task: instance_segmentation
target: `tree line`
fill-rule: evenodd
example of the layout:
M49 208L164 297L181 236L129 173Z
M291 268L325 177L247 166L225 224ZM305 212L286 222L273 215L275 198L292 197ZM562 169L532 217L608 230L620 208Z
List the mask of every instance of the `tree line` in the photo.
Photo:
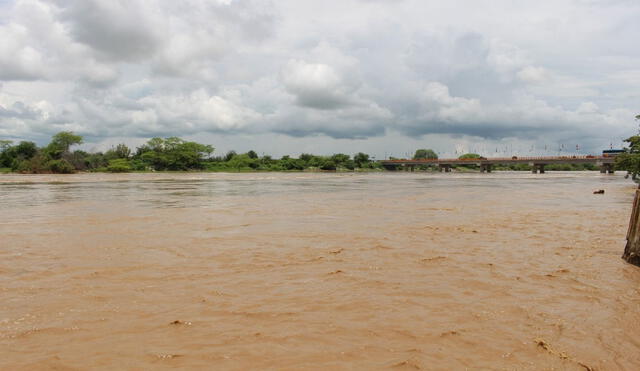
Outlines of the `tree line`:
M319 156L305 153L297 157L285 156L275 159L267 155L260 156L253 150L243 153L229 152L222 156L212 156L215 150L212 146L184 140L178 137L160 138L153 138L134 150L121 143L105 152L90 153L80 150L71 150L73 145L83 144L83 137L66 131L55 134L49 144L39 148L34 142L24 141L17 144L7 140L0 141L0 170L24 173L73 173L77 171L96 171L119 172L142 171L187 171L191 170L208 171L299 171L312 169L323 170L379 170L383 168L367 154L360 152L352 156L340 153L329 156Z
M213 156L215 149L211 146L181 139L177 137L161 138L152 138L142 145L133 150L123 144L119 144L104 152L95 152L91 153L80 150L71 150L73 145L83 144L83 137L67 130L54 135L48 145L41 147L30 141L22 141L17 144L7 140L0 140L0 172L39 173L73 173L77 171L114 172L147 171L286 171L321 170L329 171L342 170L383 170L381 164L371 158L368 154L360 152L352 156L340 153L329 156L321 156L305 153L297 157L285 156L275 159L267 155L259 156L254 150L239 154L232 150L221 156ZM630 173L635 179L640 177L640 135L628 137L629 148L616 158L616 168ZM560 164L547 166L548 170L597 170L594 164ZM413 159L437 159L438 155L432 149L417 149ZM495 170L529 170L527 163L495 166ZM480 158L478 154L468 152L458 158ZM430 166L422 165L418 170L433 170ZM473 164L457 166L461 168L475 168ZM635 118L640 120L640 114Z

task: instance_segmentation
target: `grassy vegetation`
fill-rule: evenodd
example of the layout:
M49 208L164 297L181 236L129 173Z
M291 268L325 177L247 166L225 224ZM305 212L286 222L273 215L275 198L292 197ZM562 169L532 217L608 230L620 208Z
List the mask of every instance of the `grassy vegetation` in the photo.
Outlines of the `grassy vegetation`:
M297 159L287 155L275 160L270 156L258 156L254 150L241 154L231 151L223 156L213 156L214 150L212 146L184 140L176 137L162 138L152 138L134 152L125 145L120 144L105 152L88 153L80 150L70 151L71 146L82 143L83 138L71 132L63 132L55 135L49 145L39 148L32 142L21 142L15 146L11 141L0 141L0 166L14 172L27 173L72 173L78 171L105 172L186 171L237 172L272 171L375 171L383 169L379 163L371 160L369 154L359 153L352 156L340 153L329 156L320 156L309 154L302 154Z
M275 159L268 155L260 156L254 151L239 154L232 150L221 156L212 156L215 150L212 146L184 140L176 137L162 138L153 138L133 151L124 144L120 144L105 152L90 153L79 150L71 151L71 146L82 143L83 138L71 132L62 132L53 136L51 142L42 148L33 143L24 141L16 144L10 141L0 140L0 173L14 172L25 173L72 173L79 171L123 173L128 172L177 171L236 172L281 171L326 171L348 172L384 171L380 163L372 160L369 155L361 152L352 156L340 153L329 156L321 156L305 153L297 157L285 156ZM547 171L597 170L594 164L559 164L546 166ZM493 170L531 171L531 167L527 164L495 165ZM429 149L418 149L413 158L420 159L437 158L437 154ZM452 166L458 171L479 171L478 166L474 164ZM415 169L419 171L440 171L437 166L420 165ZM481 155L469 153L459 157L463 159L481 159Z

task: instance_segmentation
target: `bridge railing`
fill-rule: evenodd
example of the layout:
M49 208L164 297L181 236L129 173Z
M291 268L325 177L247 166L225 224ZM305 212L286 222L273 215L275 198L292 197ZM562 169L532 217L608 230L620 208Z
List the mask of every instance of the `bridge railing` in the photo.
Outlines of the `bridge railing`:
M523 157L518 156L506 157L482 158L448 159L405 159L383 160L380 162L391 163L418 162L425 163L453 162L468 163L487 161L512 161L516 160L525 161L538 161L561 160L591 159L593 160L602 159L609 159L612 157L606 156L582 155L577 156L545 156Z

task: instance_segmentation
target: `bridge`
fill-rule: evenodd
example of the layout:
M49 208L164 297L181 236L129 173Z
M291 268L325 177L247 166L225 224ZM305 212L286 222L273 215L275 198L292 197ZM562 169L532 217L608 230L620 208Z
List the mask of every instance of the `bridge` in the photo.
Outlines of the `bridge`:
M545 165L558 164L594 164L599 167L601 173L606 173L613 174L614 170L615 156L596 156L589 155L585 156L564 156L542 157L520 157L516 156L501 158L486 158L482 157L478 158L460 159L403 159L385 160L379 161L386 170L397 170L401 168L410 171L414 171L416 166L437 166L441 171L450 172L453 166L458 165L475 165L479 167L481 172L491 172L494 165L526 164L532 167L532 173L545 173Z

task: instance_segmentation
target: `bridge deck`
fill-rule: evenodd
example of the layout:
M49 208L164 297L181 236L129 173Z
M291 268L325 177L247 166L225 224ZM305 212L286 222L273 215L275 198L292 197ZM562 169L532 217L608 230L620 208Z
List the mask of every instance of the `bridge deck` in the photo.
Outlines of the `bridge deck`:
M605 164L611 164L615 163L615 157L609 156L572 156L526 157L517 157L494 158L466 159L419 159L421 160L407 159L385 160L379 161L384 165L390 166L413 165L485 165L510 164L533 164L537 165L560 164L572 164L593 163L598 165Z

